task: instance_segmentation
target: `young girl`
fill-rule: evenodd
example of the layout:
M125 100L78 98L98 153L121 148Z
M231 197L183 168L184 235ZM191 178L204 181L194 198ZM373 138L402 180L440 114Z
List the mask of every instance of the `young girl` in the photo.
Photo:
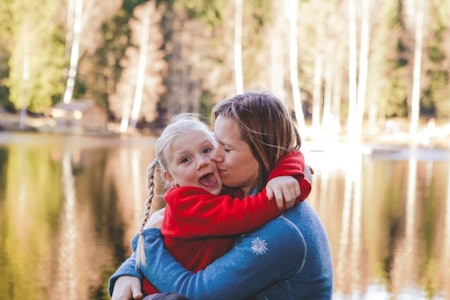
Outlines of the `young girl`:
M142 233L149 218L152 199L154 195L154 187L155 167L160 166L162 177L172 186L164 196L166 203L164 219L161 228L165 246L174 257L189 270L196 272L204 268L213 261L225 254L234 244L234 236L255 229L281 214L286 208L280 211L274 201L268 201L268 197L265 189L256 195L244 197L240 199L227 195L218 196L222 191L222 183L218 173L216 164L209 159L211 152L216 148L216 142L212 133L206 124L183 114L176 119L164 129L155 146L155 159L150 165L148 171L148 194L145 205L145 216L142 223L136 250L136 266L146 266ZM303 176L304 161L301 152L293 151L281 159L270 175L267 186L282 187L276 183L293 178L286 176L293 176L300 184L301 192L284 192L282 196L298 198L296 203L305 200L311 189L311 185ZM159 292L144 278L142 287L145 294L153 294Z

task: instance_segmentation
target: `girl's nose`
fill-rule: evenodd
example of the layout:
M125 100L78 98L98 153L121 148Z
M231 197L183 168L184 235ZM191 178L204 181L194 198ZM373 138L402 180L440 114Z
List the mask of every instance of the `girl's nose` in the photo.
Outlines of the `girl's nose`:
M200 157L197 165L197 170L199 170L209 165L209 159L208 159L205 157Z

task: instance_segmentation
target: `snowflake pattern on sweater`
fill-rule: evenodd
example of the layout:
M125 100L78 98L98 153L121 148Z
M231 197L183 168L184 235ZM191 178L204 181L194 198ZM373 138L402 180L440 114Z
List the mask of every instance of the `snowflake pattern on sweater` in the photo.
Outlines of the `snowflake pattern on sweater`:
M259 239L261 238L257 238L252 241L252 246L251 248L253 253L257 255L261 255L265 254L268 250L266 241Z

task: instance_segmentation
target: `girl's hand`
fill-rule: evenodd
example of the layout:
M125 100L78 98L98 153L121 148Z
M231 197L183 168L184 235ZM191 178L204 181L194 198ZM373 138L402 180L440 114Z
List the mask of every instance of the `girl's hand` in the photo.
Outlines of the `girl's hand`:
M299 183L294 177L290 176L280 176L272 179L267 183L266 187L266 191L268 199L271 200L275 199L279 210L282 210L285 205L287 209L294 206L296 199L300 196L301 192Z
M144 229L153 228L161 228L162 222L164 218L165 211L165 207L161 209L156 211L152 213L146 225L145 225Z

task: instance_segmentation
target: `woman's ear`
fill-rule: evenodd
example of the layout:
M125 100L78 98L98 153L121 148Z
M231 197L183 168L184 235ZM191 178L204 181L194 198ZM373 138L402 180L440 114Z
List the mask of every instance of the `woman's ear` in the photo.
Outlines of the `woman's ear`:
M163 171L162 173L163 177L167 182L173 186L177 185L176 184L174 179L168 171Z

